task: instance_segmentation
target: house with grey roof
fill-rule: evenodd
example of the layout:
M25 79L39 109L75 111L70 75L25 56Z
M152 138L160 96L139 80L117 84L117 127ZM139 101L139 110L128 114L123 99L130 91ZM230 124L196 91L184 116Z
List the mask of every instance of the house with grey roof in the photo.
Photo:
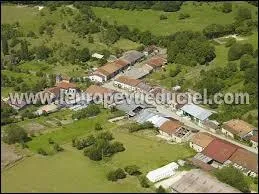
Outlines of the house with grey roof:
M126 52L122 58L123 59L129 62L130 64L131 65L132 65L141 60L144 56L144 54L138 51L133 50L131 51Z
M188 116L197 123L199 124L197 125L203 126L203 123L208 120L209 116L211 116L213 114L212 112L208 110L198 106L194 104L186 104L179 110L181 110L183 115Z

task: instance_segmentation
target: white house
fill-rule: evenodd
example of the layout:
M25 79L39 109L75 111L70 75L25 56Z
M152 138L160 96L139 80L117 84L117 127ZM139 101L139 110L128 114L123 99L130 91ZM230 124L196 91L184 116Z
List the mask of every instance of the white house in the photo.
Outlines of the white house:
M125 89L130 91L134 91L138 89L136 87L140 82L141 84L141 80L135 79L128 76L121 76L114 81L114 85L120 88Z
M146 176L152 183L153 181L153 183L169 177L175 174L175 170L177 170L179 166L177 163L173 162L171 163L170 163L162 167L155 170L149 172Z

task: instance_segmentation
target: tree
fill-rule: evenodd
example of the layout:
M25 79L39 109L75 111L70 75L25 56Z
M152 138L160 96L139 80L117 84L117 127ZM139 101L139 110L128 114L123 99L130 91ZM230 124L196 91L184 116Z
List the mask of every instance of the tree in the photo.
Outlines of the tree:
M245 193L250 192L249 188L249 184L246 179L244 174L238 169L232 166L227 166L229 167L224 167L221 169L216 170L214 173L218 180L220 180L220 181L230 185Z
M20 42L22 43L21 44L20 57L22 60L26 60L30 58L29 57L28 42L25 40Z
M156 193L166 193L166 191L161 185L157 188L156 189Z
M90 53L88 48L83 48L79 53L79 61L84 62L88 61L90 58Z
M35 51L36 58L39 59L43 60L46 59L51 56L52 52L52 50L44 45L40 45L42 46L35 47L33 50Z
M94 43L94 41L93 37L89 35L88 38L88 42L90 43Z
M178 17L179 20L182 20L190 17L191 16L187 13L180 13Z
M225 13L230 13L232 10L232 3L229 3L225 2L224 4L223 2L222 8L222 12Z
M130 175L136 176L141 174L141 173L138 166L134 165L130 165L128 166L127 166L124 168L125 172L126 172Z
M232 38L229 38L225 44L225 47L229 47L236 43L236 39L231 37Z
M49 145L50 144L54 144L54 140L52 138L48 138Z
M236 20L240 22L245 21L243 20L251 19L252 17L251 10L248 8L240 7L237 12Z
M253 47L252 45L248 43L244 44L238 43L234 43L236 44L233 44L230 48L228 52L228 60L231 61L235 60L240 59L242 55L247 54L252 55L253 53Z
M8 55L9 53L9 48L8 43L6 37L2 36L2 50L4 55Z
M256 63L254 59L251 55L245 54L240 58L240 70L243 71L247 69L248 68L253 67Z
M25 142L28 140L28 136L25 130L21 127L15 124L11 124L6 128L5 128L4 132L3 141L8 144L11 144Z

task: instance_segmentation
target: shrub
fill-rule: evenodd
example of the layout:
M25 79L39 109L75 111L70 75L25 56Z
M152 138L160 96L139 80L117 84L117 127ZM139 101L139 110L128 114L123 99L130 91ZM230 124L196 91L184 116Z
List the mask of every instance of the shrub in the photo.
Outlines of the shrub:
M133 175L134 176L142 174L141 173L138 166L134 165L128 165L130 166L126 166L124 169L129 175Z
M121 152L125 150L125 149L122 143L116 141L111 144L111 149L113 153Z
M162 14L161 16L160 14L160 20L164 20L169 18L167 16Z
M84 155L90 157L88 158L95 161L99 161L102 160L102 153L99 149L94 147L90 147L90 148L84 150Z
M190 17L190 15L186 13L187 14L183 13L180 13L179 17L177 18L180 20L185 19Z
M104 131L106 132L102 132L97 135L97 138L100 139L108 140L109 141L113 139L112 133L108 131Z
M161 185L157 188L156 189L156 193L166 193L166 191Z
M143 175L139 176L138 178L141 186L145 188L149 188L150 187L148 179Z
M117 181L118 179L122 179L126 178L126 174L123 169L119 168L117 170L111 171L107 174L107 179L110 181Z
M57 152L60 152L64 150L59 144L55 143L53 148L55 148L53 149Z
M46 151L42 148L39 148L37 151L37 153L45 156L48 155Z
M99 131L103 129L101 125L99 124L101 123L96 123L95 126L95 130Z
M236 39L234 38L229 38L226 43L225 46L225 47L229 47L236 43Z
M28 136L25 130L19 126L15 124L10 124L4 131L3 140L5 143L10 144L18 143L22 142L26 142L28 140Z
M48 138L48 143L50 144L54 144L54 140L52 138Z

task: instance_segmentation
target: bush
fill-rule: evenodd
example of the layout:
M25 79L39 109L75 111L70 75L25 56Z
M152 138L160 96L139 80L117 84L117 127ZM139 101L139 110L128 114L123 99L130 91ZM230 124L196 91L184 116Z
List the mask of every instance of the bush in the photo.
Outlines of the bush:
M145 188L149 188L150 187L148 179L143 175L139 176L138 178L141 186Z
M54 140L52 138L48 138L48 143L50 144L54 144Z
M164 20L169 18L167 16L162 14L161 16L160 14L160 20Z
M64 150L59 144L55 143L53 148L55 148L53 149L57 152L60 152Z
M95 126L95 130L99 131L103 129L101 125L99 124L101 123L96 123Z
M25 142L28 140L28 135L24 129L19 126L15 124L10 124L4 131L3 137L3 141L8 144L11 144Z
M107 131L103 132L101 132L97 135L97 139L101 139L108 140L109 141L113 139L113 136L111 132Z
M190 15L186 13L187 14L183 13L180 13L180 15L178 17L179 20L185 19L190 17Z
M134 165L131 165L127 166L123 169L130 175L136 176L142 174L140 171L138 166Z
M102 150L101 152L98 148L92 147L89 148L84 150L84 155L90 157L88 158L95 161L99 161L102 160Z
M115 153L125 151L125 149L122 143L116 141L111 144L111 149L113 153Z
M161 185L157 188L156 189L156 193L166 193L166 191Z
M123 169L119 168L118 169L114 171L110 171L107 175L107 179L110 181L117 181L118 179L122 179L126 178L126 174Z
M230 48L228 52L228 60L231 61L240 59L242 55L246 54L253 55L253 47L252 45L248 43L244 44L238 43L234 43L236 44L233 44Z
M42 148L39 148L37 151L37 153L45 156L48 155L46 151Z
M226 43L225 46L225 47L229 47L236 43L236 39L234 38L229 38Z

